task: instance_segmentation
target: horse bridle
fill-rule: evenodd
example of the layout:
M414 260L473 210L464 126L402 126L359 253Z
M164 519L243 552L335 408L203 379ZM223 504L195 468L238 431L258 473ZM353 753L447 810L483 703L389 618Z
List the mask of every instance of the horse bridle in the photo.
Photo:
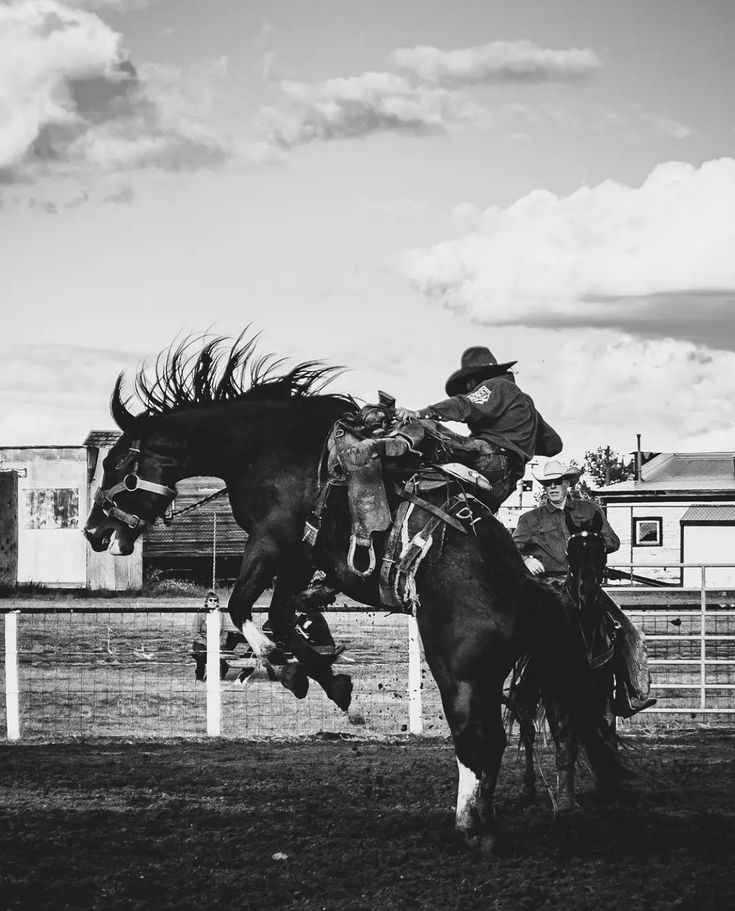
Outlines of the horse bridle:
M116 467L116 471L131 465L130 470L119 483L108 489L98 487L94 495L94 503L99 506L107 517L116 519L134 530L143 527L151 523L137 515L124 511L115 502L115 496L122 492L131 492L137 490L142 490L157 494L166 498L167 504L173 501L177 492L170 487L140 478L138 471L140 456L140 440L136 440L131 445L127 454Z
M597 532L584 529L573 534L572 533L567 541L565 555L571 572L571 565L569 561L569 542L575 538L598 538L602 542L602 536ZM598 583L602 585L602 578L598 579ZM604 575L604 564L603 562L602 573Z

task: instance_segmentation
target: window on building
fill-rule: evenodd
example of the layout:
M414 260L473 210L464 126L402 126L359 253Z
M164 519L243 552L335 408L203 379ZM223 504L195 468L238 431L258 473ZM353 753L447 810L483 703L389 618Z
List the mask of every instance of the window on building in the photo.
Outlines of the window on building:
M59 488L43 489L25 489L25 513L23 527L30 529L62 529L79 528L79 490L74 488Z
M522 480L521 484L521 488L523 492L531 492L533 489L533 480Z
M662 517L635 517L633 520L633 544L640 547L651 546L662 546Z

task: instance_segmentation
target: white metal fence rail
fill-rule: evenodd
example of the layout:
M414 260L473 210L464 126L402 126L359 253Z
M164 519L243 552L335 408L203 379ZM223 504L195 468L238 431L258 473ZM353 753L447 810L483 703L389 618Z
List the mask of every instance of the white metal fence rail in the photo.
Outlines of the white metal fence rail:
M668 593L676 593L678 599L683 601L681 608L627 611L632 620L642 628L646 636L655 693L661 703L655 709L655 714L735 715L735 701L732 696L735 684L735 592L708 587L708 569L733 569L734 563L649 563L646 568L681 569L700 574L698 589L674 585L649 589L644 586L633 587L630 591L646 592L665 601ZM676 624L679 629L675 635L661 632L662 621ZM615 567L641 571L640 565L631 563L616 563ZM666 696L673 693L677 698L676 704L667 704ZM609 590L614 598L616 589L614 585ZM681 699L686 694L692 694L692 699ZM691 597L691 610L685 599ZM665 642L670 648L659 648ZM677 679L663 679L672 676Z
M148 606L138 611L116 607L28 609L16 602L17 608L4 612L5 729L8 740L40 735L46 724L57 737L64 717L72 721L66 734L88 736L160 736L202 734L213 736L284 736L327 730L345 733L446 735L447 729L435 684L423 661L415 618L360 611L329 613L337 640L347 642L353 663L343 669L355 676L355 708L348 717L338 711L314 685L306 701L299 703L276 683L245 689L220 680L220 612L207 615L207 672L205 686L194 686L187 633L195 610L180 608L169 610ZM728 723L735 713L735 609L728 593L706 590L706 567L701 567L703 581L700 590L676 594L690 600L680 606L666 605L667 590L647 590L653 598L661 594L663 606L625 610L646 636L657 706L635 720L647 724L658 715ZM121 615L118 638L111 641L111 614ZM105 723L95 718L96 704L105 701ZM174 711L185 720L172 730ZM194 721L204 711L206 723ZM260 724L252 720L259 711ZM166 721L158 723L156 712Z

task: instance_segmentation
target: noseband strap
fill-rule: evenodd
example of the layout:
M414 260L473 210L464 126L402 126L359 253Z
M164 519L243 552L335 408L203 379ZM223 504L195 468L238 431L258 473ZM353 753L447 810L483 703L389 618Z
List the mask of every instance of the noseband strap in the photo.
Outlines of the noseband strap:
M94 503L100 506L107 517L116 519L134 529L146 526L150 522L135 514L126 512L115 503L114 497L119 493L142 490L165 497L168 503L175 499L176 492L170 487L140 478L137 472L140 453L140 441L136 440L132 444L127 454L119 464L118 469L125 467L132 463L131 471L117 484L106 490L98 486L94 496Z

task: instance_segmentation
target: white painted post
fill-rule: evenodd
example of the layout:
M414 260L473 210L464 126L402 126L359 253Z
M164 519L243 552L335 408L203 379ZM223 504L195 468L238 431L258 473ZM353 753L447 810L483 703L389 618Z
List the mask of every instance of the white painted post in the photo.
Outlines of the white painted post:
M207 636L206 687L207 717L207 735L215 737L220 736L221 730L221 699L220 676L220 636L221 622L219 609L214 609L207 614L206 626Z
M700 687L700 707L703 711L706 706L706 625L707 621L706 614L706 565L701 565L701 582L700 605L701 609L700 618Z
M6 703L7 737L9 741L17 741L20 737L19 710L19 685L17 651L17 619L20 612L16 610L5 613L5 673Z
M216 590L216 563L217 541L217 513L213 512L213 538L212 561L212 591Z
M418 626L416 618L413 614L408 616L408 692L409 730L410 734L423 734L422 696L421 689L421 656Z

